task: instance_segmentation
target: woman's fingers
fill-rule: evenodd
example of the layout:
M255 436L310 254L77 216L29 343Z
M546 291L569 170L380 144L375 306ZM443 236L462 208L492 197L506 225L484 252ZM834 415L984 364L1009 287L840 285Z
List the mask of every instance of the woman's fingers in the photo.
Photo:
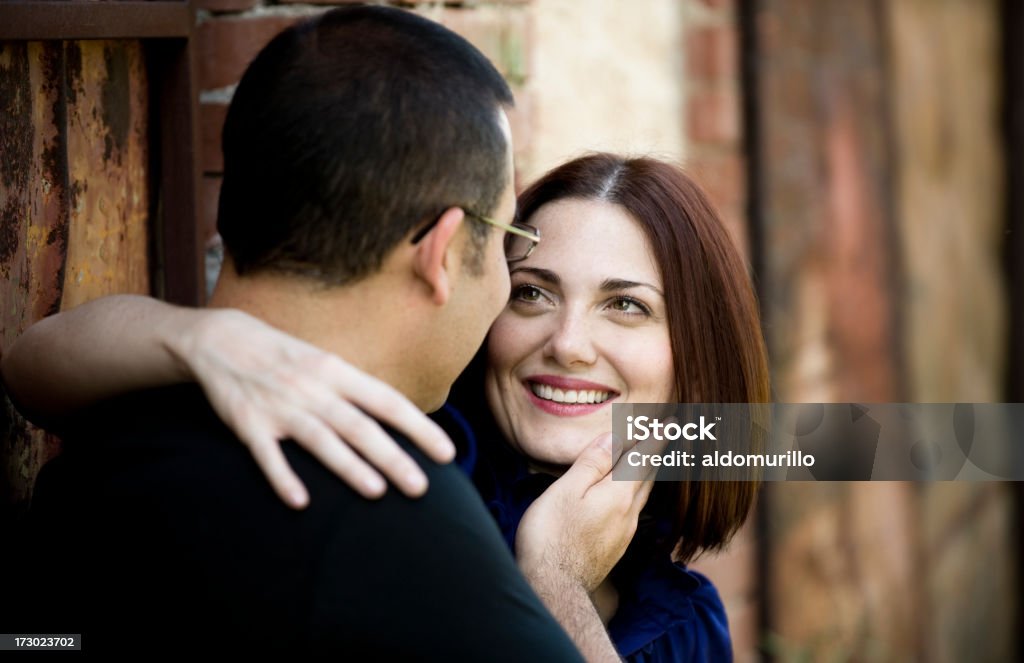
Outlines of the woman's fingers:
M449 462L455 455L454 446L443 430L393 387L333 355L238 311L223 311L209 317L208 325L197 325L182 356L221 416L249 446L275 489L290 505L303 504L309 499L299 481L281 453L277 440L291 438L309 451L356 491L367 497L379 497L386 489L385 476L410 498L422 495L428 487L425 473L374 418L396 429L436 462Z
M347 444L384 475L403 493L410 497L420 497L426 492L428 485L427 477L420 467L376 421L355 407L344 401L337 401L325 415L325 421L334 430L344 437L344 441L336 440L336 444Z
M345 440L340 439L335 431L327 424L304 412L297 412L290 416L281 437L292 439L309 452L348 485L366 498L375 499L386 493L386 484L381 474L356 453Z
M260 385L264 387L244 393L228 388L219 391L230 396L223 397L225 419L246 443L277 492L284 497L301 485L280 450L280 440L292 438L359 494L371 499L380 497L386 490L385 475L403 493L411 497L421 496L427 490L427 479L420 467L372 417L346 401L320 383L296 379L276 379L268 383L252 382L249 386ZM297 499L285 499L294 507Z
M435 423L396 389L386 383L359 370L339 359L331 369L335 389L340 395L377 419L391 426L403 434L433 460L440 463L447 463L454 459L456 451L454 445L442 428ZM391 459L398 446L392 442L374 456ZM336 428L343 436L351 437L350 432ZM376 465L387 474L386 467Z
M280 443L273 436L265 437L258 433L248 433L242 432L239 436L242 441L249 449L255 461L269 481L273 489L280 499L294 509L303 509L308 505L309 499L308 492L302 482L289 465L280 447Z

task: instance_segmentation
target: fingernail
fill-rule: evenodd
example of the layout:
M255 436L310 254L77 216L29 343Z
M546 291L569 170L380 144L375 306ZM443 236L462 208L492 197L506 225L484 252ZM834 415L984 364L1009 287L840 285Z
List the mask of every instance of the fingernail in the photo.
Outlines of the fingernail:
M289 503L295 508L304 508L308 503L308 496L305 491L298 489L294 489L288 494Z
M451 462L456 457L456 450L454 445L450 442L446 442L437 446L433 455L438 463L444 463Z
M369 477L364 482L364 486L369 494L374 495L380 495L384 493L386 489L386 484L380 477Z
M612 449L613 437L610 432L602 437L601 444L602 448L609 451Z
M409 472L405 474L405 481L409 490L416 493L424 493L427 487L427 480L422 474L417 471L415 472Z

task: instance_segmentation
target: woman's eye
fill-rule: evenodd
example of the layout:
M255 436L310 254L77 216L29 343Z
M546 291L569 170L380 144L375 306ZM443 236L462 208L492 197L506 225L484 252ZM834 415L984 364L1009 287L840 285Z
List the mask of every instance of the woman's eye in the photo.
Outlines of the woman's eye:
M523 285L513 288L512 295L512 299L518 301L530 303L535 302L539 302L543 298L543 294L539 288L531 285Z
M650 310L647 306L637 300L627 297L617 297L610 302L609 307L617 313L632 316L650 316Z

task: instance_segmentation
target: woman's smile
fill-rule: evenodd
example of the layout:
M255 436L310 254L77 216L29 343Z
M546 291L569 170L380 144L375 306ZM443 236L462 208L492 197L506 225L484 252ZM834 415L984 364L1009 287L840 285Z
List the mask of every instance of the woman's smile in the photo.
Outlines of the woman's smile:
M553 375L534 375L527 378L523 383L528 392L532 403L542 411L557 416L579 416L592 413L611 403L619 393L610 387L595 382Z

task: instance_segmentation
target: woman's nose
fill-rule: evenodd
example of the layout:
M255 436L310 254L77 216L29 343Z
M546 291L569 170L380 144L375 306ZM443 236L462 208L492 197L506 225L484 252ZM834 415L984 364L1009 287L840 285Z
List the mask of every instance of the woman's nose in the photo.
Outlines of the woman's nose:
M556 325L552 330L545 347L545 354L561 365L568 367L576 365L586 365L593 364L597 358L597 352L591 332L584 316L567 311L558 316Z

